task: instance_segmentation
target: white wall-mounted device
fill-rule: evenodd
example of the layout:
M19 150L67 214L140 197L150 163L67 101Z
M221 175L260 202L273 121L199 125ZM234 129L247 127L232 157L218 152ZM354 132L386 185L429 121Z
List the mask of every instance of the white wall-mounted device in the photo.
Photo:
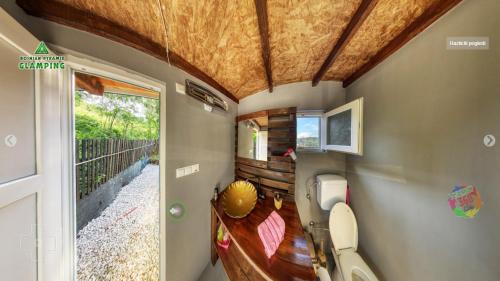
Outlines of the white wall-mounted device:
M185 85L180 83L176 83L176 91L177 93L185 95L186 94L185 91Z
M341 202L345 202L346 200L347 180L339 175L327 174L316 176L317 185L317 200L320 206L324 210L330 210L336 203Z
M200 171L200 167L199 164L195 164L193 165L192 165L176 169L176 178L178 178L190 175L191 174L196 173Z
M186 78L185 83L185 93L190 96L199 101L209 106L214 109L217 109L226 112L230 109L229 108L228 103L208 89ZM205 106L205 110L207 110L206 108Z

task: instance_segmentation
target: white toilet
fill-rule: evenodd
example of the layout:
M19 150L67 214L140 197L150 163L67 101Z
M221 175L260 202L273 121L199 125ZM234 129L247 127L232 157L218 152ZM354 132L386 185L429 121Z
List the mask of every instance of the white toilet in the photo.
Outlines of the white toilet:
M329 228L332 241L334 246L332 250L336 265L332 280L325 268L318 269L318 276L321 281L379 281L375 275L357 252L358 240L358 231L356 219L354 213L348 205L344 203L346 196L347 182L344 178L337 175L321 175L317 177L317 196L318 202L323 210L330 210L329 223Z

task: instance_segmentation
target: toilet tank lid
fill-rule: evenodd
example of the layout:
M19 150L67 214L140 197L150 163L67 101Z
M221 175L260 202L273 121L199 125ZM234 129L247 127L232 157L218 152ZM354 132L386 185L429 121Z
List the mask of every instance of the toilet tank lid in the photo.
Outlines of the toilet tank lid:
M317 177L317 181L320 182L346 182L346 179L343 177L338 175L330 174L325 174L321 175L318 175Z

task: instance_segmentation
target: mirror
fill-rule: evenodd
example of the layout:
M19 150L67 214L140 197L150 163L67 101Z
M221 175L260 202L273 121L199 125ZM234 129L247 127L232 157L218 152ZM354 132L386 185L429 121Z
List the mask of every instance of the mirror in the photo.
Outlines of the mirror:
M263 116L240 121L238 123L238 148L237 155L238 157L247 158L255 160L267 161L267 154L268 132L268 116Z

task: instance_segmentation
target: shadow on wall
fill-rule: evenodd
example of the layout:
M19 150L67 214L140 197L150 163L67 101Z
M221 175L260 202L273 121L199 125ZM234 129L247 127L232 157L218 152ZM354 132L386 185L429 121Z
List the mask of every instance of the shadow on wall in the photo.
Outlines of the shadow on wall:
M211 263L208 264L198 280L199 281L230 281L225 271L221 261L219 258L217 262L213 267Z
M500 18L496 15L500 7L500 0L464 1L398 51L349 87L347 97L351 100L365 96L365 153L362 158L347 156L347 176L350 184L354 211L359 225L359 244L363 257L381 280L438 280L442 281L461 280L498 280L500 275L500 225L497 220L500 215L500 172L500 151L497 147L488 147L482 142L486 134L500 135L499 87L500 59ZM456 184L477 186L485 205L473 219L457 217L448 205L448 197ZM448 36L489 36L491 44L490 50L474 51L447 50L445 45Z

